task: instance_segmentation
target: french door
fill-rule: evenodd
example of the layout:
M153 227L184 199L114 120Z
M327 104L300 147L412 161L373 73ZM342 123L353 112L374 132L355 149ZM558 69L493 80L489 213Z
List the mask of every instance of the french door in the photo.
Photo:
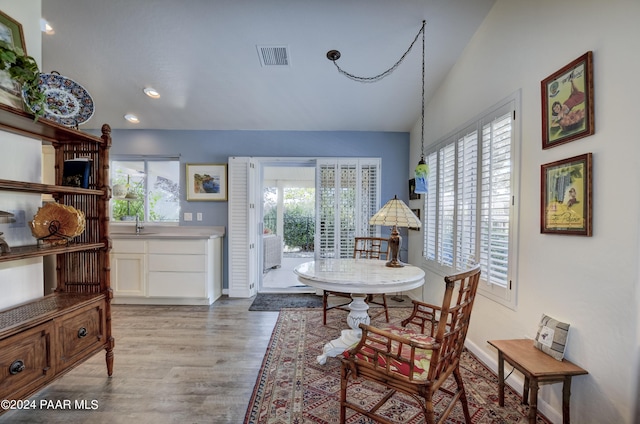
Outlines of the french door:
M368 224L369 219L380 208L380 158L316 158L316 231L314 239L315 259L329 258L352 257L355 236L375 236L379 234L379 228ZM259 262L261 255L259 239L262 228L262 217L258 207L262 201L262 191L255 188L261 187L261 163L267 163L293 161L299 162L301 158L264 158L230 157L228 167L228 296L233 297L250 297L257 293L260 266Z

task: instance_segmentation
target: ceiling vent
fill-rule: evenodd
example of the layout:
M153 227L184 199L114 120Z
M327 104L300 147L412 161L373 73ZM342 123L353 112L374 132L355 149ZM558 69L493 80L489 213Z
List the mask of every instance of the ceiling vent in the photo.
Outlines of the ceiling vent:
M290 62L288 48L287 46L262 46L258 45L257 49L261 65L264 67L279 66L277 67L285 66L289 66Z

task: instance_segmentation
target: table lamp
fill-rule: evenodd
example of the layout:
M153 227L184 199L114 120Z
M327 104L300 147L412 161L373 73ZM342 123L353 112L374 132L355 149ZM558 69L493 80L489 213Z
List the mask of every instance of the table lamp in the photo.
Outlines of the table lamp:
M390 250L390 256L389 260L386 264L387 267L402 267L405 265L398 260L398 256L402 239L398 231L397 227L403 227L420 228L421 224L420 220L409 208L403 201L394 196L394 198L387 202L369 221L370 225L392 226L389 242Z

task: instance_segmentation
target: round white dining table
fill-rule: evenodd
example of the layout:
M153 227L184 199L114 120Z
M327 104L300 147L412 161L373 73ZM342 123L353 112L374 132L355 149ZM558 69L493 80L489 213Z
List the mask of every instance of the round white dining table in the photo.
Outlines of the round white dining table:
M421 287L424 283L425 272L418 267L410 265L402 267L387 267L385 260L371 259L321 259L300 264L293 270L300 282L318 289L351 294L352 301L349 306L350 310L347 320L350 329L342 330L340 337L325 344L322 354L317 357L319 364L325 364L328 357L335 357L359 342L361 335L360 323L369 324L368 306L365 300L367 294L395 293Z

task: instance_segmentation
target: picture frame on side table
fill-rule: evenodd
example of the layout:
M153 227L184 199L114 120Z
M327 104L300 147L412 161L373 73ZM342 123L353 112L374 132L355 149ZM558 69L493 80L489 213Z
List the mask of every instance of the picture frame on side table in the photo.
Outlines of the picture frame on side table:
M541 233L592 236L592 152L582 155L541 165L541 202L540 221Z
M0 11L0 40L16 48L20 48L26 56L27 55L25 40L22 25L11 17ZM21 85L10 77L9 73L3 69L0 72L0 103L5 104L17 109L23 110L23 103L21 91Z
M594 100L592 52L589 51L548 77L541 81L542 111L542 148L546 149L594 134L595 129L594 120Z
M186 164L186 199L189 201L227 201L227 164Z

